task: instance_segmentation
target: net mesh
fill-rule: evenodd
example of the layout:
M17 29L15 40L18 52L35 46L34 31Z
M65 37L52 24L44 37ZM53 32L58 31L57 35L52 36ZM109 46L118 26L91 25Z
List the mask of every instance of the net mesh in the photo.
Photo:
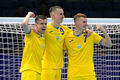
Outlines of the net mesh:
M24 31L21 25L22 19L20 21L19 18L18 18L19 21L17 23L16 21L17 19L11 20L6 19L4 19L9 21L7 22L3 20L2 21L0 24L0 80L20 80L21 75L20 75L19 71L20 65L22 58L22 54L24 46ZM113 46L112 44L112 48L107 48L102 46L96 45L94 47L94 62L97 79L98 80L120 80L120 25L118 24L112 24L105 23L101 25L107 29L107 30L112 40ZM67 72L68 60L67 53L64 57L64 67L62 70L62 80L67 80ZM72 18L71 18L67 20L62 24L66 25L73 30L75 30L75 26L72 20ZM103 33L95 28L95 25L99 23L99 22L97 23L89 24L88 28L94 31L102 36L103 36ZM34 23L30 23L31 26ZM11 22L14 21L15 21L15 23ZM95 19L98 20L100 19ZM50 22L49 19L48 21ZM90 20L91 22L91 19Z

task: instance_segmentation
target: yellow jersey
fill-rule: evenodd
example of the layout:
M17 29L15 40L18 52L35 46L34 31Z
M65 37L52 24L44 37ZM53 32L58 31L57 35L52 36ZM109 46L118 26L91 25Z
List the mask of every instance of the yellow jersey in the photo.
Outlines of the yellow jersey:
M85 34L83 34L79 36L75 36L73 33L74 32L70 32L66 37L65 40L66 46L68 50L68 77L75 77L86 76L95 75L94 65L93 62L93 58L94 44L99 44L102 39L102 37L98 35L98 34L94 32L88 37L85 36Z
M20 71L21 72L28 69L31 70L41 73L42 65L42 61L45 44L44 46L44 42L45 43L44 37L42 37L36 33L31 29L31 30L30 34L25 34L25 45L23 53L22 60L21 64Z
M66 26L62 25L57 28L55 28L52 24L48 24L47 27L47 28L44 34L45 40L45 50L43 60L43 69L58 69L63 67L64 66L63 51L63 47L64 41L66 34L67 34L72 30L70 29Z

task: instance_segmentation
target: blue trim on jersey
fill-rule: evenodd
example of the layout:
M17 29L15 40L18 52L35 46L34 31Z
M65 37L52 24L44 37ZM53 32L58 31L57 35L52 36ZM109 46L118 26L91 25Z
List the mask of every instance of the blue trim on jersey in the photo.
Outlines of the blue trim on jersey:
M102 38L99 43L99 45L103 45L102 44L104 38Z
M29 32L28 30L24 32L27 34L30 34L31 32L31 28Z
M81 35L79 34L75 36L79 37Z
M40 33L39 38L43 37Z
M70 42L74 41L72 40L68 41Z
M59 29L59 27L54 27L57 29Z
M55 27L55 26L51 24L54 28L59 29L59 27Z
M54 32L52 31L48 32L50 33Z
M78 37L82 35L84 33L76 35L75 34L73 31L73 35L77 36Z
M30 34L31 30L31 27L29 25L25 24L22 25L24 29L24 31L26 34Z

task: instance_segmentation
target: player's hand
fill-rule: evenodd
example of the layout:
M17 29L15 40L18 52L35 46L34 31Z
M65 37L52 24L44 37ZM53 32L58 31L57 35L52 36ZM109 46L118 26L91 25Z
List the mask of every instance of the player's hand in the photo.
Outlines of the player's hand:
M91 30L85 30L84 34L88 36L89 37L93 31Z
M35 17L35 16L34 12L30 12L32 11L28 12L27 16L28 15L31 17Z
M106 32L106 30L101 26L103 25L96 25L96 28L102 30L100 31Z

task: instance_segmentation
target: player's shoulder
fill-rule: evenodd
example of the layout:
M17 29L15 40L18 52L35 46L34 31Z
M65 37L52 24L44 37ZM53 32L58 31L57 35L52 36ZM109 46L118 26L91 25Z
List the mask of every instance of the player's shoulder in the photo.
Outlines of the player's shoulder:
M33 29L32 27L29 33L25 33L26 38L27 37L30 37L34 35L35 33Z
M47 25L46 31L53 29L52 25L49 23Z
M62 24L62 25L59 26L63 28L68 28L68 26Z
M73 35L73 31L69 32L66 36L67 37L76 37Z
M97 35L99 35L95 32L92 32L91 34L92 36Z
M53 27L52 26L49 22L47 25L47 28Z
M90 36L92 38L94 38L101 35L97 34L99 33L93 32L92 32Z
M72 31L68 26L64 25L60 25L60 28L64 28L63 29L68 31Z
M48 23L47 26L50 26L52 24Z

